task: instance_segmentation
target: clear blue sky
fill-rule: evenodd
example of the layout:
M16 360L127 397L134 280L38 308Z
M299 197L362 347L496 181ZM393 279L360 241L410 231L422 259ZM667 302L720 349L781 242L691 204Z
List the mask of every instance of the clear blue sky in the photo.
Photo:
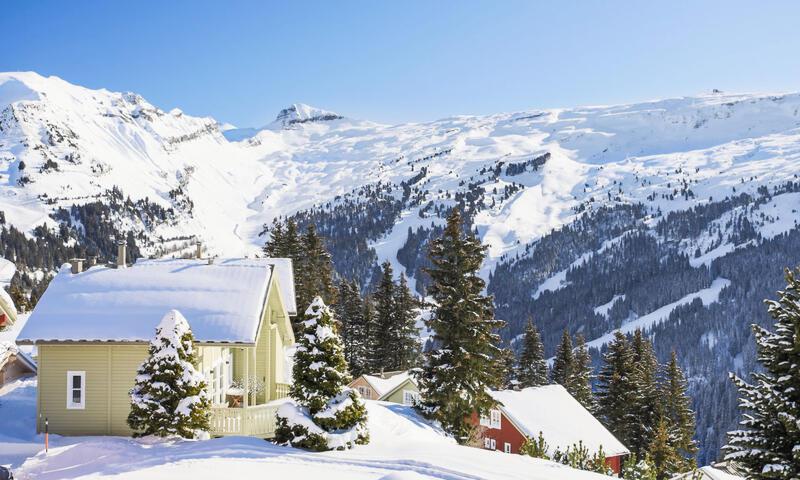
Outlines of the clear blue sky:
M457 114L480 114L536 108L624 102L697 93L716 88L732 91L800 91L800 2L680 1L434 1L219 2L193 1L47 1L5 0L0 7L0 71L32 70L91 87L135 91L163 109L178 107L193 115L207 115L242 126L257 126L272 120L279 109L293 102L304 102L349 116L387 122L431 120Z

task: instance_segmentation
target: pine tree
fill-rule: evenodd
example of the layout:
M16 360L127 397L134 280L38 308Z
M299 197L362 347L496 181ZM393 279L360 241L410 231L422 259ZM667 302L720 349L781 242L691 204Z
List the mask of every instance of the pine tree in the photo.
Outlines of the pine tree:
M365 330L364 334L365 348L365 355L364 357L365 363L363 372L373 373L377 371L375 367L372 350L373 349L376 326L375 318L376 316L373 299L370 297L364 298L363 307L363 319Z
M682 460L674 446L672 445L668 423L665 418L661 418L656 425L651 442L648 448L648 455L652 462L654 470L657 480L664 480L670 478L674 472L680 471L678 466Z
M576 343L574 355L574 366L572 373L572 378L569 383L571 388L570 392L588 411L594 411L595 406L591 383L591 378L593 371L591 357L583 335L579 333L576 336Z
M338 302L336 306L336 311L341 327L340 331L345 355L350 371L356 376L366 372L370 350L369 327L366 323L364 315L364 303L359 293L358 283L342 280L339 285Z
M629 455L623 464L622 473L622 478L625 480L657 480L655 468L648 454L642 460L638 460L635 455Z
M306 311L301 324L303 329L298 339L293 368L293 381L289 393L294 402L285 403L278 410L275 438L277 443L318 451L350 448L357 444L368 443L368 433L366 423L366 408L356 391L346 386L351 380L332 312L319 297L315 297Z
M739 391L739 407L743 412L742 429L729 433L729 444L724 448L728 451L726 459L739 461L750 471L749 479L791 479L800 478L800 277L800 267L794 272L787 269L785 273L787 284L785 290L778 292L778 300L767 300L768 312L775 321L774 332L758 326L753 326L759 361L763 366L763 372L753 374L753 384L733 375L732 378Z
M270 237L264 246L262 250L268 257L277 258L287 258L286 254L284 250L286 241L284 224L277 219L273 219L273 224L269 229Z
M289 254L293 254L293 250L297 247L298 257L294 262L294 266L296 286L297 305L307 305L317 296L321 297L326 304L333 304L336 298L336 292L333 279L333 267L330 254L326 250L322 237L317 234L315 226L311 223L307 226L305 234L301 237L296 245L293 244L292 231L296 228L291 221L287 226L285 236L286 242L285 248ZM293 326L297 335L302 328L296 321Z
M188 323L181 313L172 309L162 319L156 330L155 338L150 342L147 359L138 367L135 385L130 392L131 408L127 421L135 436L155 435L162 437L176 435L186 438L195 438L199 433L209 430L210 402L206 390L206 383L201 373L195 367L197 360L194 348L194 338Z
M666 367L664 377L660 386L660 394L662 405L662 414L668 423L670 430L670 441L679 455L676 467L678 472L686 472L696 467L695 456L697 449L696 443L693 438L695 433L695 415L691 408L691 400L686 392L688 388L686 378L678 365L675 351L673 351Z
M537 438L526 437L526 438L521 447L519 453L523 455L527 455L535 458L539 458L547 460L551 459L548 453L549 447L543 436L543 433L540 431Z
M571 390L572 373L574 366L574 360L572 340L568 330L564 329L561 341L557 348L553 362L551 373L552 381L563 386L567 391Z
M597 393L596 399L598 415L605 425L623 444L628 445L632 444L630 425L636 422L635 399L635 387L633 371L633 355L626 338L621 332L617 331L603 356L603 364L598 374Z
M421 349L419 338L420 333L416 323L418 302L411 293L405 275L401 274L399 283L395 289L394 299L395 311L395 321L397 325L396 370L406 370L419 364Z
M398 334L398 327L395 317L396 310L395 301L395 285L393 279L393 270L389 261L382 263L382 272L381 279L373 296L375 304L375 330L372 339L372 348L373 356L372 365L376 372L390 371L395 370L395 365Z
M495 333L504 323L495 319L493 313L492 298L482 295L485 285L478 273L485 255L485 247L470 233L462 234L462 219L458 210L454 208L441 237L431 242L429 254L433 267L427 270L432 282L428 292L434 301L432 316L426 323L432 332L435 348L426 353L425 366L417 373L422 399L420 407L425 415L440 422L444 429L462 443L468 442L474 432L469 418L474 412L484 416L496 404L487 390L500 377L501 367L498 362L499 350L499 336Z
M660 398L657 381L658 365L650 340L646 338L641 330L637 328L631 342L631 349L633 356L633 367L632 376L634 392L633 416L636 420L629 425L630 435L630 441L627 445L638 458L642 458L644 452L650 444L661 412Z
M501 349L498 357L502 370L499 380L494 387L502 390L511 389L518 389L519 385L516 375L516 357L512 349L506 348Z
M531 318L529 319L523 339L523 346L521 354L519 358L517 377L520 388L540 386L548 384L547 371L547 365L544 355L544 350L539 333Z

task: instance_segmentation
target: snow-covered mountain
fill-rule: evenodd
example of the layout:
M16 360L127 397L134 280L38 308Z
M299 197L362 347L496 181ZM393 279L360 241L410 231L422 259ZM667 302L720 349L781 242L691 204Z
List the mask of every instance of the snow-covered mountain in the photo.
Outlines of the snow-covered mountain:
M275 217L294 216L300 223L314 221L329 240L338 271L369 285L378 264L388 259L398 272L405 272L421 290L426 243L437 231L448 209L459 204L489 250L484 272L499 312L510 324L503 336L511 342L528 315L534 315L552 346L563 328L582 333L599 348L615 328L648 327L663 355L671 348L685 348L683 359L698 398L708 400L721 391L727 370L747 371L754 364L748 324L766 317L757 302L779 286L781 267L800 263L797 244L800 195L800 94L773 95L720 93L623 105L523 111L485 116L461 116L424 123L385 126L297 103L279 112L275 121L261 128L235 128L211 118L192 117L176 109L166 113L135 94L88 89L33 73L0 73L0 207L6 223L35 238L38 225L71 229L87 238L100 232L132 233L143 255L178 255L193 236L202 239L212 254L230 255L256 254L266 239L260 234ZM713 456L725 425L731 424L732 405L725 406L726 416L701 419L704 448ZM115 206L101 215L107 227L94 229L96 204ZM733 314L725 305L743 301ZM752 278L762 270L769 280ZM697 335L678 337L693 328Z

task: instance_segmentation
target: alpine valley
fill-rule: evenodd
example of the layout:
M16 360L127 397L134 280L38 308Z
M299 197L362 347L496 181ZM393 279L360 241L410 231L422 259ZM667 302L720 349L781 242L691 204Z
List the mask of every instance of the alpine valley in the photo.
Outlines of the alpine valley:
M339 275L358 281L366 293L378 279L379 264L387 260L423 295L426 287L427 244L441 232L447 212L458 207L489 250L482 272L495 302L497 317L507 321L502 338L513 347L531 316L541 331L547 354L551 356L564 329L585 334L596 360L616 329L627 333L642 327L654 341L657 355L663 363L675 349L688 376L697 418L700 466L717 458L726 433L737 425L736 392L728 372L744 376L757 368L750 324L772 324L762 303L784 285L782 268L800 265L800 94L711 94L625 105L523 111L485 116L459 116L426 123L384 125L300 104L289 106L264 128L235 128L214 119L189 116L176 109L166 113L136 94L87 89L56 78L27 73L0 73L0 255L17 266L15 277L3 279L34 303L59 265L74 256L113 257L117 240L126 239L134 257L178 256L190 253L199 239L211 255L259 255L274 219L294 218L302 228L312 222L326 239Z

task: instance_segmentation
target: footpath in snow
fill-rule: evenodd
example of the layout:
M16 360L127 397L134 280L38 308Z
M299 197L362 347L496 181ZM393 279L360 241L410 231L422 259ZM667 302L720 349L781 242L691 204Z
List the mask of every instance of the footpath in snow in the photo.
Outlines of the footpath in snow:
M367 401L371 439L370 444L347 451L315 453L274 445L261 439L244 437L229 437L203 441L157 441L119 437L52 437L50 453L36 452L41 446L29 431L33 429L32 406L35 401L35 385L19 384L14 391L21 395L12 408L8 393L0 397L0 404L7 405L5 413L22 413L19 423L12 428L17 434L26 433L28 442L20 438L20 444L33 451L23 464L17 455L10 460L3 444L0 462L14 465L16 478L47 480L89 478L172 480L177 479L260 478L266 475L276 478L343 480L408 480L431 479L460 480L499 479L554 480L570 479L585 480L606 478L593 473L575 470L552 462L516 455L459 446L417 415L411 408L389 403ZM9 425L5 414L1 423L4 428Z

